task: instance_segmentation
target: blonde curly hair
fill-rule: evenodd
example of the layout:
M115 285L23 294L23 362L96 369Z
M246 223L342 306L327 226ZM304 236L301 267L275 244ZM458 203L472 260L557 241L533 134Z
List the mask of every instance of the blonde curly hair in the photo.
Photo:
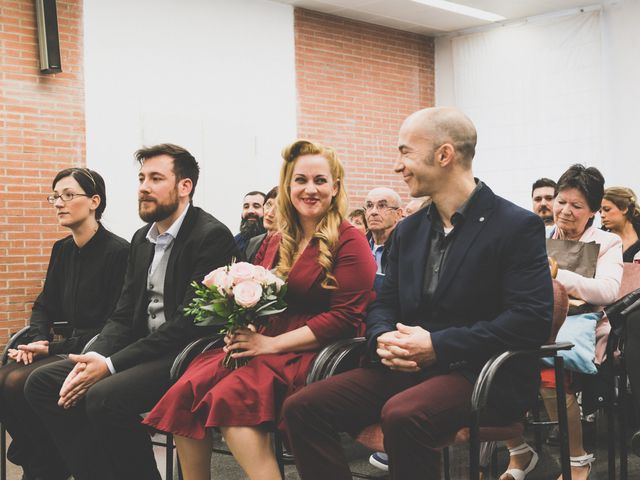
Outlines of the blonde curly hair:
M330 290L338 288L337 281L333 273L335 251L338 245L339 233L339 227L345 216L348 202L343 183L344 177L344 169L333 149L305 140L299 140L283 148L282 155L284 162L280 171L279 192L277 199L277 218L281 239L279 250L280 259L276 271L282 278L287 278L292 267L299 245L303 238L303 233L298 214L292 203L290 186L296 161L299 157L307 155L321 155L328 161L330 172L337 189L336 195L332 198L329 210L318 224L312 238L317 239L319 248L318 261L324 272L325 276L321 284L322 288Z

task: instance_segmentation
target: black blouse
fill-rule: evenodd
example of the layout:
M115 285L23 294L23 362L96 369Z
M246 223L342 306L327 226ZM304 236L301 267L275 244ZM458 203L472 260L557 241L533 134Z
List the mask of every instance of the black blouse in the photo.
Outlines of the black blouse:
M632 263L633 261L634 256L640 251L640 239L626 249L623 253L623 262Z
M130 243L99 225L98 231L82 248L78 248L71 235L56 242L53 247L43 289L33 305L29 334L31 341L50 339L50 329L54 322L68 322L73 329L71 337L58 342L51 343L49 347L50 355L65 353L79 353L87 342L99 332L115 307L122 288Z

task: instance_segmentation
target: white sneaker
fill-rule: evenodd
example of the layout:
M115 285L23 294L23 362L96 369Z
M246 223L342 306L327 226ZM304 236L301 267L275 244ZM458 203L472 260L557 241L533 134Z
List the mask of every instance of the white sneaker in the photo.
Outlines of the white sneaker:
M379 469L384 471L388 471L388 455L383 452L374 452L369 458L369 463Z

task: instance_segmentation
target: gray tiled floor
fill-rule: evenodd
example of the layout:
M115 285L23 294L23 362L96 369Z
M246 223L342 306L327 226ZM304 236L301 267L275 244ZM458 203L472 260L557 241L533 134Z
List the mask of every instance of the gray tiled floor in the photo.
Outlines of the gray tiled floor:
M607 479L607 456L606 427L604 420L598 422L597 428L587 429L585 434L587 451L594 452L597 458L590 480L602 480ZM371 475L375 478L383 479L388 478L384 473L370 466L367 461L369 452L349 439L345 437L344 444L350 463L352 472ZM539 466L526 478L530 480L553 480L557 478L560 468L556 449L545 446L542 450ZM231 456L216 454L212 458L212 479L235 480L247 479ZM451 478L455 480L468 478L468 451L464 445L452 448L452 461ZM640 479L640 458L630 453L629 458L629 480ZM9 463L7 473L7 480L20 480L22 471ZM506 449L501 447L499 451L499 471L503 470L507 462ZM299 480L298 476L294 466L286 466L286 480ZM156 457L159 465L164 466L164 449L156 447Z
M594 452L597 458L590 480L602 480L607 479L607 443L605 418L599 418L598 425L585 426L585 446L589 452ZM356 474L365 474L381 479L388 478L386 474L368 464L368 457L371 453L345 436L343 441L354 478L359 478ZM538 467L528 476L526 480L555 480L560 473L560 466L557 449L545 445L542 450ZM212 457L212 479L236 480L247 479L232 457L217 454ZM451 479L456 480L466 480L468 476L468 449L464 446L457 446L451 449ZM628 458L629 464L629 480L640 479L640 459L631 453ZM499 472L503 471L508 461L506 448L499 446ZM286 480L300 480L294 466L287 466L285 473ZM620 478L620 473L618 469L616 478ZM532 438L529 443L534 444Z

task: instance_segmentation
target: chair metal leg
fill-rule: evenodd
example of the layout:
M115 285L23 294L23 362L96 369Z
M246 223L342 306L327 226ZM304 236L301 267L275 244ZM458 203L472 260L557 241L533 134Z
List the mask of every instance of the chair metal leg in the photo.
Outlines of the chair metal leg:
M0 426L0 480L6 480L7 476L6 471L6 455L7 451L6 442L6 427L2 424Z
M536 449L537 453L542 451L542 435L540 426L535 423L540 422L540 410L539 401L535 403L532 411L533 415L534 429L534 434Z
M564 382L564 364L562 356L555 356L554 361L558 417L558 422L560 435L560 450L563 480L571 480L571 470L569 457L568 426L568 421Z
M480 453L479 430L479 415L477 411L474 411L471 418L469 447L470 457L470 480L480 480Z
M442 452L443 463L444 477L445 480L451 480L450 471L450 454L449 447L445 447Z
M625 419L629 404L628 405L629 396L627 390L627 377L626 372L623 367L620 377L619 389L618 416L619 432L620 454L620 480L627 480L628 474L628 464L627 431Z
M615 415L616 393L615 379L613 375L613 366L610 361L608 365L609 372L611 373L608 391L608 397L606 406L607 422L607 446L608 468L608 480L616 480L616 437L615 432L616 428L615 421Z
M173 458L174 452L174 441L172 433L166 433L166 447L165 470L165 480L173 480L174 466Z

